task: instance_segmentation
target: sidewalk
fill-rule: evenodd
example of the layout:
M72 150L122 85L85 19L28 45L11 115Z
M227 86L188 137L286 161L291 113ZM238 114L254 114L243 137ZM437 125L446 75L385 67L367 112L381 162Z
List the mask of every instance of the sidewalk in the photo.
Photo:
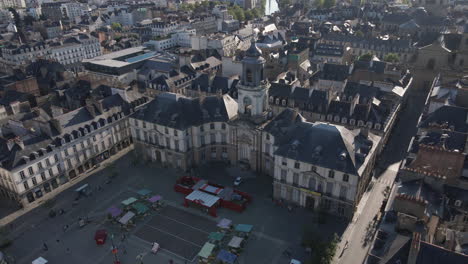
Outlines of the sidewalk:
M385 198L383 192L388 185L392 186L399 169L400 161L391 165L376 179L373 178L371 182L373 186L371 190L365 192L358 205L352 221L348 226L345 231L340 242L337 247L333 261L333 263L362 263L366 256L370 244L361 240L367 233L366 229L368 225L373 219L374 216L378 213L383 201Z
M113 163L115 160L120 158L128 153L133 150L133 146L129 146L129 147L125 149L113 156L106 160L102 162L100 167L94 170L85 173L80 175L80 176L73 179L64 184L59 186L52 192L44 194L42 199L37 201L32 202L22 209L16 211L11 214L0 219L0 226L4 226L9 224L25 214L38 207L48 200L53 198L61 193L66 190L87 178L89 176L100 171L105 168L107 164Z

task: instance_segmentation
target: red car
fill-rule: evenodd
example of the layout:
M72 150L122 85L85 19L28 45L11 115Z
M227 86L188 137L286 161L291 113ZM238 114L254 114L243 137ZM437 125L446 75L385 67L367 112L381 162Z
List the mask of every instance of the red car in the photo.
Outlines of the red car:
M105 244L107 237L107 231L103 229L96 231L94 239L95 239L97 245L101 245Z

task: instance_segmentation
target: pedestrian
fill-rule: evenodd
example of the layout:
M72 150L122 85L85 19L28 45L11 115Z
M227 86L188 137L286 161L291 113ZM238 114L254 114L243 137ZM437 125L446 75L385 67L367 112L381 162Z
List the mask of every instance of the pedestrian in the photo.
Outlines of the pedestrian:
M126 248L122 243L121 248L122 250L124 255L128 254L127 253Z
M48 246L47 246L46 242L43 242L43 247L44 251L47 251L48 250Z

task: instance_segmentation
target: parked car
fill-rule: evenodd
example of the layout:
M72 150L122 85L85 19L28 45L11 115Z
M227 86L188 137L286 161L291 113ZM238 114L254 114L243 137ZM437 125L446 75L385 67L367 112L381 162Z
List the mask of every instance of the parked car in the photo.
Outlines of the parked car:
M234 186L239 186L242 182L243 181L241 177L237 177L234 182Z

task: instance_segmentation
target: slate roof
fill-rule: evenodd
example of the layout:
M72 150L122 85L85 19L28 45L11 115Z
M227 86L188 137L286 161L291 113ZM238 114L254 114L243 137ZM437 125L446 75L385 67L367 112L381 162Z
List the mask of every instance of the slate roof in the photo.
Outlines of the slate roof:
M372 61L358 60L354 62L354 66L353 71L360 70L366 70L371 71L377 73L384 73L387 63L382 61Z
M298 112L290 108L286 108L271 121L265 125L264 130L269 133L275 137L282 137L286 135L293 126L292 125L298 122L301 122L305 120Z
M421 241L420 248L416 264L438 264L442 263L459 264L464 264L468 263L468 256L454 252L438 246Z
M319 90L313 90L311 94L309 101L309 109L314 112L323 113L325 113L327 109L328 105L328 95L327 91Z
M180 130L184 130L192 126L198 126L205 123L216 122L226 122L237 116L237 103L228 94L221 97L215 96L208 96L202 100L199 98L189 98L171 93L164 93L155 98L154 100L148 103L146 107L133 114L134 118Z
M296 102L300 101L305 102L309 100L309 95L310 89L298 87L295 87L293 93L291 94L291 98L293 98Z
M350 66L348 65L337 64L325 63L321 72L321 79L328 80L340 81L344 81L348 78L350 69Z
M424 241L419 241L419 250L417 253L416 264L439 264L443 263L460 264L468 263L468 256L463 254L448 250L444 248ZM398 234L395 238L385 254L381 259L379 263L388 264L407 263L410 252L410 248L413 242L413 238L412 238Z
M269 89L269 96L278 97L283 97L283 98L287 97L291 94L292 88L292 86L288 84L276 83L271 83L271 85Z
M361 148L364 144L370 144L366 147L371 148L373 143L369 140L364 140L354 131L349 130L344 127L322 123L297 122L292 129L291 127L287 134L281 138L275 139L275 143L278 147L274 154L323 167L344 172L350 174L359 175L359 169L364 160L360 154Z
M351 109L351 104L350 102L338 101L331 101L329 106L328 113L331 114L341 116L349 116Z
M32 136L32 137L28 135L28 137L23 137L22 140L24 144L24 148L20 148L16 143L9 152L6 143L6 139L0 137L0 158L1 166L6 169L11 169L21 165L25 163L22 157L29 157L32 152L36 152L42 149L47 149L48 144L61 145L56 140L45 138L41 136Z
M314 52L314 55L325 56L333 56L340 57L343 55L344 51L344 46L342 45L321 44L320 44L318 44Z
M352 96L354 97L358 93L360 97L359 99L359 103L367 103L370 99L374 98L378 95L380 90L378 87L370 86L367 85L354 82L347 82L343 91L343 92L347 97Z
M444 42L444 46L448 49L452 51L457 50L459 50L460 43L462 39L462 35L460 34L444 34L443 38Z
M407 13L392 13L386 15L382 18L382 22L385 23L394 23L399 24L404 23L412 19L411 18Z
M419 127L423 128L427 128L431 123L435 123L439 125L446 126L447 129L453 126L455 131L459 132L466 133L468 129L468 126L466 122L467 118L468 109L460 107L444 105L436 110L430 114L420 123Z
M452 150L458 150L462 152L465 150L465 145L467 138L467 134L459 133L448 131L441 132L439 131L431 131L426 134L421 136L419 140L419 144L430 145L435 146L443 143L445 149Z
M170 72L173 68L174 65L172 63L159 61L157 60L151 59L144 62L143 69L149 69L153 70L157 72Z
M362 44L365 48L374 47L375 50L381 47L385 47L385 49L392 51L396 51L400 49L410 48L411 44L411 40L407 39L400 39L396 40L396 39L385 40L377 38L367 38L359 37L355 35L347 35L335 33L330 33L323 36L324 41L325 40L343 42L347 42L355 44Z

